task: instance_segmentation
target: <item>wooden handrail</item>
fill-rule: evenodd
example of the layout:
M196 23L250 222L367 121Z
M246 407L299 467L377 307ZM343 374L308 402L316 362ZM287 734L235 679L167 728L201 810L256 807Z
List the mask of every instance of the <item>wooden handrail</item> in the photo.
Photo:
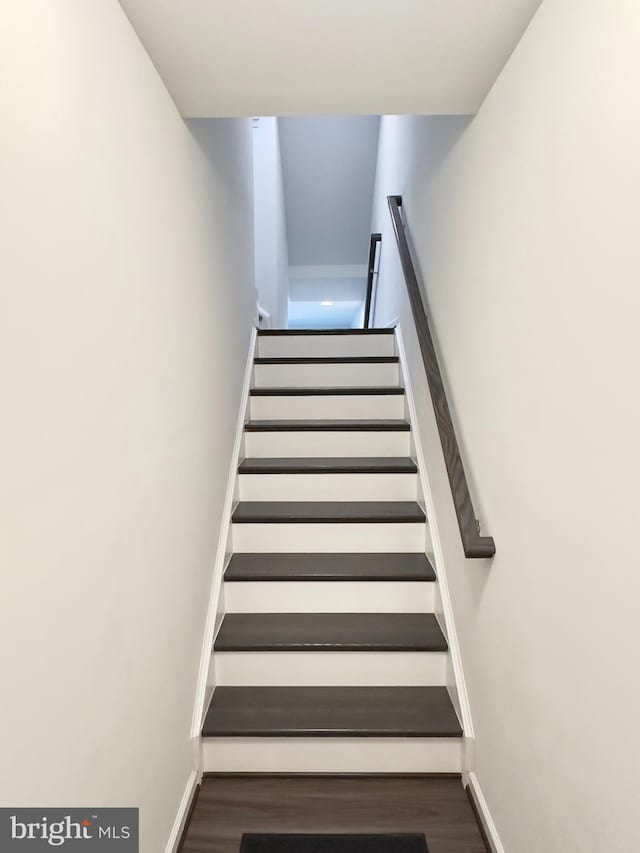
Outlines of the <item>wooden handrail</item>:
M382 241L382 235L379 233L371 233L367 277L366 292L363 322L363 328L366 329L370 328L370 317L373 287L373 280L375 273L375 265L377 245Z
M466 478L442 377L416 273L400 213L402 202L401 196L389 196L387 198L406 286L436 418L441 444L461 536L465 556L469 558L481 558L492 557L496 550L493 538L489 536L481 536Z

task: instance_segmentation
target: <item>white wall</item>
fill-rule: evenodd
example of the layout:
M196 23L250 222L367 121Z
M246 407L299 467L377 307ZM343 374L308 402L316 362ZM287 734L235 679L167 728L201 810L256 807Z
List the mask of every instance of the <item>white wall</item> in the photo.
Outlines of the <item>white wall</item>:
M382 273L376 323L398 316L406 329L409 322L384 195L402 193L411 237L423 277L463 452L484 531L496 537L497 554L492 564L464 561L414 335L409 346L430 470L437 488L438 515L476 732L476 771L508 853L626 852L640 848L640 832L636 818L639 750L637 734L640 577L637 552L640 410L638 395L640 281L640 99L640 4L620 0L546 0L475 119L387 118L383 119L373 228L383 230Z
M280 118L280 129L289 254L289 263L296 266L326 266L366 264L369 250L369 229L375 172L379 122L379 116L321 116Z
M274 117L261 117L255 121L253 131L254 207L255 249L255 274L260 306L269 312L272 328L284 328L287 324L287 305L289 284L287 236L278 119Z
M250 125L244 120L184 123L116 0L96 4L78 0L23 0L4 10L0 52L1 109L0 150L0 376L1 398L0 489L0 650L3 691L0 712L0 802L4 805L140 805L143 852L162 852L194 762L189 734L211 572L254 309Z
M364 298L367 276L366 266L354 265L353 266L319 267L290 267L290 300L295 301L299 300L306 301L321 300L344 301L360 300Z
M288 323L290 328L362 328L367 276L367 265L339 265L335 266L289 267L289 302Z

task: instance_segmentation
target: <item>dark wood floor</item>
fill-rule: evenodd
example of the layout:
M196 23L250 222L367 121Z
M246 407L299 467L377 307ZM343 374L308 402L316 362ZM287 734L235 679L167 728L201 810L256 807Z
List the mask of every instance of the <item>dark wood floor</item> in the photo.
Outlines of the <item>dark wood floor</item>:
M337 833L369 833L418 832L426 834L429 853L487 853L473 813L460 779L427 777L264 777L221 776L204 778L181 853L238 853L242 832Z

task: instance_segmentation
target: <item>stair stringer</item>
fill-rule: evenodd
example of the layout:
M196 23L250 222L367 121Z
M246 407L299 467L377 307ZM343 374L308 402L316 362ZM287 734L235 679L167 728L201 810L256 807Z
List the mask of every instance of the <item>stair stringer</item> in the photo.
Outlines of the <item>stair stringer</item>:
M233 449L230 458L230 464L216 552L214 560L207 615L203 637L191 728L191 735L196 769L199 776L203 768L201 734L203 720L213 692L214 682L211 664L211 650L224 613L223 582L224 571L231 556L231 515L237 499L237 479L238 467L243 448L245 422L248 418L249 402L249 392L253 382L254 366L257 344L257 330L254 326L251 333L241 395Z
M423 451L417 413L400 322L395 324L395 337L397 353L400 361L400 372L405 391L406 416L411 425L411 437L413 454L417 463L419 491L418 500L428 519L431 545L427 547L427 555L431 560L436 573L436 600L435 613L447 640L449 648L447 664L447 688L463 729L463 772L465 776L474 769L474 751L475 737L462 661L448 585L444 554L439 533L433 498Z

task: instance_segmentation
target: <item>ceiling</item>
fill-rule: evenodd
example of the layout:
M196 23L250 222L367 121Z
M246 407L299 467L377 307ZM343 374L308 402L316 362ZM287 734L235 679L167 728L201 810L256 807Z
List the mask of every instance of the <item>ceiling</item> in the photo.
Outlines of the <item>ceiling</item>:
M119 0L184 117L322 114L468 114L476 111L527 26L541 0Z

